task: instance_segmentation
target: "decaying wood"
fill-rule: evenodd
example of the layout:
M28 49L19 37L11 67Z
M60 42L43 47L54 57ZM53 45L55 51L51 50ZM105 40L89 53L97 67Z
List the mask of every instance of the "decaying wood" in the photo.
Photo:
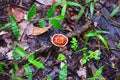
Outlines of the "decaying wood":
M75 31L70 32L67 34L65 35L69 38L71 38L71 37L79 35L85 31L90 27L91 21L89 20L85 23L86 24L80 27L80 28Z

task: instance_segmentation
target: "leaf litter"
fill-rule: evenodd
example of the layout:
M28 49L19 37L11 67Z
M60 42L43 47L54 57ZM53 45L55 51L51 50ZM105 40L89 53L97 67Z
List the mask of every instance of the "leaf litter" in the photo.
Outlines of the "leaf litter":
M76 80L92 77L91 73L94 74L100 66L105 65L105 68L99 79L101 78L103 79L104 77L109 80L111 80L119 78L119 74L120 72L118 71L120 67L119 58L119 49L116 49L116 45L120 42L119 39L119 30L118 26L111 25L113 24L113 20L119 21L119 20L116 16L120 16L118 12L117 15L113 15L112 22L109 18L110 16L104 16L109 14L110 15L111 9L115 7L117 3L112 3L113 1L100 0L97 4L98 5L95 4L95 11L96 13L93 14L94 10L93 9L93 3L91 4L86 5L86 6L91 5L91 10L92 8L91 15L95 18L93 19L92 17L92 23L93 21L92 28L90 24L88 28L87 28L96 30L97 29L109 30L110 34L106 35L107 34L103 35L107 41L108 41L111 52L106 50L102 43L96 38L92 37L89 41L90 41L87 45L91 51L92 50L101 49L102 52L100 57L101 57L100 61L96 61L92 60L91 62L92 64L93 62L92 67L90 63L83 65L78 61L82 59L81 58L83 53L88 52L86 51L82 51L78 54L71 49L70 47L70 43L66 46L61 49L50 44L50 36L51 36L56 33L61 33L66 34L70 32L72 33L66 36L70 36L70 40L72 36L76 36L76 37L78 41L79 49L83 48L84 46L84 39L83 37L87 30L83 31L82 34L77 32L82 26L86 21L85 19L87 18L86 14L79 19L77 24L74 22L79 8L75 7L71 6L72 7L68 6L67 8L71 9L71 13L69 12L63 14L66 15L65 21L62 24L62 30L59 31L55 29L49 24L47 23L48 26L46 26L43 28L39 27L37 22L33 20L29 21L25 21L28 19L23 17L25 17L28 10L23 10L23 8L19 7L8 7L8 13L7 15L12 13L16 19L19 25L20 34L19 39L19 41L15 41L13 37L15 36L10 36L10 38L2 38L1 42L6 41L2 43L8 44L4 46L0 46L0 52L3 56L0 56L2 61L3 57L4 56L8 57L9 60L13 59L12 53L13 47L13 43L23 47L23 49L29 52L35 52L35 56L37 57L41 57L42 62L46 61L45 64L47 68L42 70L40 69L39 68L37 73L37 69L32 67L32 70L38 74L33 77L33 80L38 79L42 79L42 80L46 79L47 75L50 75L51 79L54 80L58 79L60 68L59 66L60 62L56 60L56 58L59 52L60 53L65 54L67 60L68 74L67 79ZM60 0L46 0L48 1L42 0L35 0L40 3L36 5L40 5L40 4L44 5L45 10L43 11L47 12L47 9L54 3L58 2ZM24 71L22 68L15 72L16 77L17 76L25 76ZM8 28L8 30L0 32L0 36L7 35L8 35L10 31ZM106 15L104 15L98 14L96 10L100 10L101 13ZM26 62L23 58L21 61L23 65L25 61ZM49 55L48 53L51 49L52 53L52 54ZM43 13L39 12L38 14L39 16ZM73 1L79 3L79 1L75 0ZM57 7L57 9L62 9L61 7ZM50 49L46 47L46 45L51 48ZM74 8L78 9L74 11ZM61 12L57 12L58 15ZM20 64L20 61L18 61L18 64ZM119 0L117 1L119 5ZM26 6L30 5L25 4ZM35 15L34 20L36 17ZM74 13L73 14L73 15L70 14ZM119 24L120 23L116 24L119 25ZM32 36L32 38L29 37ZM10 70L10 68L7 69ZM41 10L43 9L38 9ZM96 15L98 16L93 16ZM41 16L44 17L46 16ZM42 47L45 46L44 48ZM22 66L21 64L20 67Z

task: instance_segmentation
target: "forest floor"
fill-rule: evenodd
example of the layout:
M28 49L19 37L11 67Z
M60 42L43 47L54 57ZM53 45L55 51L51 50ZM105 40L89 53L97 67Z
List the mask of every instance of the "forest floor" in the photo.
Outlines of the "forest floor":
M63 0L62 4L55 6L55 4L60 2L60 0L0 0L0 80L120 80L120 0ZM68 39L68 43L63 46L57 46L53 44L52 39L54 34L61 34L65 35ZM64 41L63 39L59 41ZM80 17L79 19L78 14Z

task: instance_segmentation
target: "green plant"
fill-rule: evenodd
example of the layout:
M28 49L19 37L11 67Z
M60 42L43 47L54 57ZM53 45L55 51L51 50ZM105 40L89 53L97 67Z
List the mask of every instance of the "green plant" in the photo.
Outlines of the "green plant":
M51 79L50 75L48 75L46 80L51 80Z
M120 48L120 41L117 45L117 48Z
M23 67L25 71L26 75L26 77L29 79L27 80L32 80L32 71L29 65L30 64L25 64Z
M27 16L27 20L30 20L35 16L36 12L36 4L34 4L29 10Z
M59 80L66 80L67 76L67 65L62 61L66 60L66 56L62 54L58 54L58 55L57 59L63 62L60 63L60 69L59 76Z
M28 62L37 67L40 68L44 69L46 67L43 65L44 64L39 61L36 60L40 58L35 59L35 57L33 53L31 53L28 58Z
M25 57L27 53L26 52L21 46L15 45L14 44L15 50L13 51L13 55L16 60L20 59Z
M72 45L71 44L71 48L75 51L79 50L78 49L78 42L76 38L74 36L71 41L70 41Z
M29 80L32 80L32 71L30 67L30 65L34 65L35 67L44 69L45 67L43 63L39 61L38 62L39 57L35 59L34 53L29 53L31 54L27 55L27 52L21 47L17 45L14 46L15 48L14 52L13 50L13 55L16 60L23 58L27 56L29 57L27 57L28 63L23 66L24 70L25 70L26 76ZM16 70L17 72L18 68L17 64L14 64L14 67L15 69L13 69L11 73L14 79L15 78L17 77L14 75L14 71Z
M82 64L84 64L92 59L99 60L100 60L100 57L101 51L99 50L94 51L94 52L90 50L89 52L88 50L88 54L86 53L83 54Z
M65 63L63 62L61 62L60 65L60 69L59 76L59 80L66 80L67 78L67 67Z
M5 71L3 69L3 67L7 65L8 64L6 64L2 62L0 62L0 72L1 72Z
M12 14L9 14L10 22L4 25L4 26L0 28L0 30L4 30L10 28L11 28L14 35L17 40L18 40L19 36L19 30L16 19L15 18Z
M88 10L89 12L87 5L89 5L90 9L89 7L90 11L91 18L93 16L94 12L94 4L100 0L92 0L94 1L89 0L85 0L84 4L80 6L80 10L76 19L76 23L78 20L79 19L80 19L83 14L88 15ZM82 3L81 2L81 4L82 4Z
M22 76L17 76L15 75L15 71L18 71L19 69L18 65L15 63L14 62L14 66L9 72L11 75L12 80L24 80L20 77Z
M57 28L57 29L61 29L61 27L60 27L60 23L58 22L58 20L55 20L55 18L54 19L53 18L51 18L54 15L55 9L58 6L62 5L61 14L59 16L65 17L66 9L67 9L67 7L69 5L69 6L77 6L77 7L81 7L81 5L77 3L74 2L71 2L71 1L62 0L52 5L51 8L48 11L46 17L47 19L49 19L50 23L53 25L53 27ZM57 19L57 18L56 19Z
M88 78L88 80L97 80L95 79L102 80L100 79L99 78L100 74L101 75L104 68L104 66L101 66L94 74L92 78ZM104 80L106 79L101 79Z
M116 16L116 13L120 10L120 6L118 6L111 12L110 16L113 17L115 14Z
M92 30L90 31L86 34L85 33L85 38L86 40L84 41L88 42L90 37L98 37L98 40L99 38L108 50L109 50L108 44L106 40L101 34L102 33L109 33L106 31L99 30L95 31Z
M62 54L58 54L58 55L57 59L61 61L62 61L66 60L66 56Z
M70 42L71 42L71 48L77 53L81 52L88 49L86 48L88 47L83 47L82 49L78 49L78 42L76 38L74 36Z

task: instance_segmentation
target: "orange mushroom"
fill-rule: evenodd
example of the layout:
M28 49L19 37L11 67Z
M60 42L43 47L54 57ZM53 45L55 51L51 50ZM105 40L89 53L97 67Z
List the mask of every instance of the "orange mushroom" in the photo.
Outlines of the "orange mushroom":
M67 42L68 44L68 39L65 35L61 34L54 34L51 39L52 44L58 47L62 47L66 46Z

